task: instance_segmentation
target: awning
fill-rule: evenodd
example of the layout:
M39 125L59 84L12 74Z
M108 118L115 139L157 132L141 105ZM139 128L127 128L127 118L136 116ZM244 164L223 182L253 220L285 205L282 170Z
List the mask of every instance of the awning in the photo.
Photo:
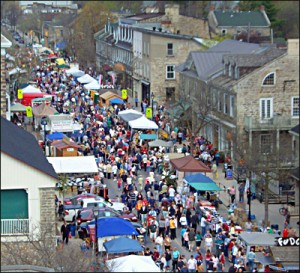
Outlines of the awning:
M11 105L10 111L13 112L26 112L26 106L25 106L20 103L15 103L17 104Z
M98 173L98 167L96 163L95 158L94 156L75 156L71 157L46 157L49 162L53 167L56 173Z
M188 184L197 190L202 191L221 191L222 189L218 187L215 183L190 183Z

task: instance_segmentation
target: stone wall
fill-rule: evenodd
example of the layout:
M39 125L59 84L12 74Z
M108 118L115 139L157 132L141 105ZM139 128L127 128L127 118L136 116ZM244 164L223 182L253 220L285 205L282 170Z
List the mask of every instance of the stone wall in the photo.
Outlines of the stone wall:
M54 201L55 189L53 188L41 188L40 191L40 218L41 228L43 225L48 228L51 227L49 226L53 227L53 231L51 228L51 232L53 232L53 236L55 236L55 221L56 217L55 212L55 205Z
M6 71L5 56L2 56L1 54L1 116L5 118L6 118Z

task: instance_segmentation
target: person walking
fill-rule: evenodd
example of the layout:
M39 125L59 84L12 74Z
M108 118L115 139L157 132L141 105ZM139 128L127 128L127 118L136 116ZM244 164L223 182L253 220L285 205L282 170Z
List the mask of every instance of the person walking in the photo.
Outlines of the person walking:
M176 247L174 247L172 253L172 269L174 273L177 268L177 264L180 256L180 252L178 251Z
M254 251L254 248L251 248L249 253L247 254L248 266L248 271L251 272L253 271L254 265L254 261L256 257L256 255Z
M244 195L245 187L243 183L240 183L238 188L239 194L239 202L242 202L240 203L244 202Z
M160 235L155 239L155 245L159 253L159 254L161 258L162 254L163 248L162 250L164 240L162 234L158 234Z
M187 261L188 267L188 272L196 272L197 266L197 262L195 258L194 259L194 255L191 255L189 260Z
M234 185L232 185L229 190L229 192L231 200L231 204L234 204L235 200L236 193L236 189L235 189Z
M170 226L171 240L174 240L176 237L176 227L175 216L172 216L172 217L170 221Z
M188 244L189 252L193 252L195 247L195 243L196 237L195 230L194 228L190 228L190 230L188 234Z
M61 227L62 242L66 244L67 245L69 240L69 236L70 230L69 224L68 226L65 220L63 224Z

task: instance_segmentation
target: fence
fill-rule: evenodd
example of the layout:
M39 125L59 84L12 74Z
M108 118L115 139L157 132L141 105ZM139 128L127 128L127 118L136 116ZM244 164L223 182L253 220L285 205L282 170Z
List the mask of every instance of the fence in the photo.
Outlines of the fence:
M20 234L20 235L29 233L29 220L27 219L1 219L1 235L9 235L13 234L16 235Z

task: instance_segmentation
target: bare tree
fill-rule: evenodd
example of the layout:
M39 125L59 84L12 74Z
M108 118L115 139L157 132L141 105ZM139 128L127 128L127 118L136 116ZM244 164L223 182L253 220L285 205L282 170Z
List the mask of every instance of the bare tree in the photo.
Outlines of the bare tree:
M62 248L60 244L56 245L56 238L52 235L54 226L44 226L39 229L37 225L33 227L33 232L29 234L24 233L23 236L14 236L15 241L6 240L6 242L2 236L1 245L1 265L27 265L40 266L52 268L57 272L89 272L92 270L95 263L95 257L91 248L89 251L83 252L80 247L80 240L74 239L70 239L69 244ZM104 265L98 269L102 272L108 271ZM99 265L99 258L97 262Z
M19 1L1 1L1 18L6 18L9 22L12 28L16 29L17 24L21 16L22 12L21 7L20 9Z

